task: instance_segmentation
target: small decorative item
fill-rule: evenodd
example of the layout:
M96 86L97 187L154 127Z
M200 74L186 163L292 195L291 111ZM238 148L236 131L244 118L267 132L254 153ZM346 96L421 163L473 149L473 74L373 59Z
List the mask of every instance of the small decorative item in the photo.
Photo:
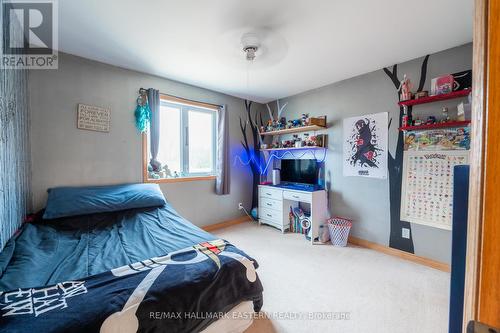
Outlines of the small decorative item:
M139 96L137 99L137 106L135 111L136 125L137 128L141 133L146 131L149 126L151 118L151 111L149 107L147 96L147 90L142 88L139 91Z
M406 114L404 114L402 118L402 127L407 127L409 123L408 121L409 119L408 120L408 115Z
M434 124L437 122L436 117L434 116L429 116L427 119L426 123L427 125Z
M310 115L305 113L303 114L302 115L302 116L300 120L301 122L301 126L307 126L308 124L309 116Z
M281 125L282 123L283 129L284 127L285 129L287 122L285 117L281 117L280 120Z
M449 115L449 111L447 107L443 107L442 109L442 113L444 118L443 117L443 122L448 122L450 119Z
M412 87L413 87L409 78L408 79L405 73L403 80L401 82L400 86L401 96L401 100L404 101L412 99L412 95L411 91Z
M95 131L102 132L110 132L110 109L94 106L82 104L78 104L77 111L77 128L79 129Z
M418 91L420 92L416 92L414 98L417 99L421 98L428 97L428 91Z
M431 82L431 95L437 95L450 93L453 91L454 81L453 75L445 75L432 79Z
M305 133L303 134L304 138L304 142L305 140L307 142L309 139L309 133Z
M268 123L266 129L267 132L273 131L273 122L270 118L268 121Z

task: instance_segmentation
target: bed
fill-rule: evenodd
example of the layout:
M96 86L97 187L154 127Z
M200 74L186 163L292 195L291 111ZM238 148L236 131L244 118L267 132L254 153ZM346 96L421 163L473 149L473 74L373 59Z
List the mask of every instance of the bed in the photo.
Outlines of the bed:
M8 243L0 254L0 331L17 332L101 332L241 332L249 326L254 312L258 312L262 305L262 286L256 272L257 262L235 246L200 229L181 217L164 198L156 184L133 184L106 187L58 188L50 190L46 209L24 225Z

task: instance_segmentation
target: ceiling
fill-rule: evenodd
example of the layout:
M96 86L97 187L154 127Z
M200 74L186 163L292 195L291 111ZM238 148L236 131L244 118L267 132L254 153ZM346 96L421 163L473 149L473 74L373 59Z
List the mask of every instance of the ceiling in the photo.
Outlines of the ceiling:
M249 1L223 0L202 1L198 0L84 0L59 0L59 47L61 51L110 64L160 76L259 102L265 102L295 94L418 57L472 41L473 0L253 0ZM245 32L257 32L261 41L261 47L254 62L249 64L245 59L240 39Z

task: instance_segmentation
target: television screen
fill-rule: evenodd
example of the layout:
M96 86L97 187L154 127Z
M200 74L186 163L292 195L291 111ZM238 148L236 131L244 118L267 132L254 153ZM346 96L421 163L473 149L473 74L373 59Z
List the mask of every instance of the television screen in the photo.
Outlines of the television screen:
M307 184L318 184L318 179L319 163L314 159L282 159L281 162L281 173L280 177L282 182L306 183Z

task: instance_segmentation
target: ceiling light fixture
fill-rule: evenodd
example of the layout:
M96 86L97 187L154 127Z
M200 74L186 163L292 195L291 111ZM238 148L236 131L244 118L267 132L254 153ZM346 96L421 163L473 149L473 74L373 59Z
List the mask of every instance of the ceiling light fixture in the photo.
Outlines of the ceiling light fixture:
M243 46L243 51L244 51L246 55L246 59L249 61L253 61L255 58L260 45L258 37L255 33L246 33L241 37L241 42Z

